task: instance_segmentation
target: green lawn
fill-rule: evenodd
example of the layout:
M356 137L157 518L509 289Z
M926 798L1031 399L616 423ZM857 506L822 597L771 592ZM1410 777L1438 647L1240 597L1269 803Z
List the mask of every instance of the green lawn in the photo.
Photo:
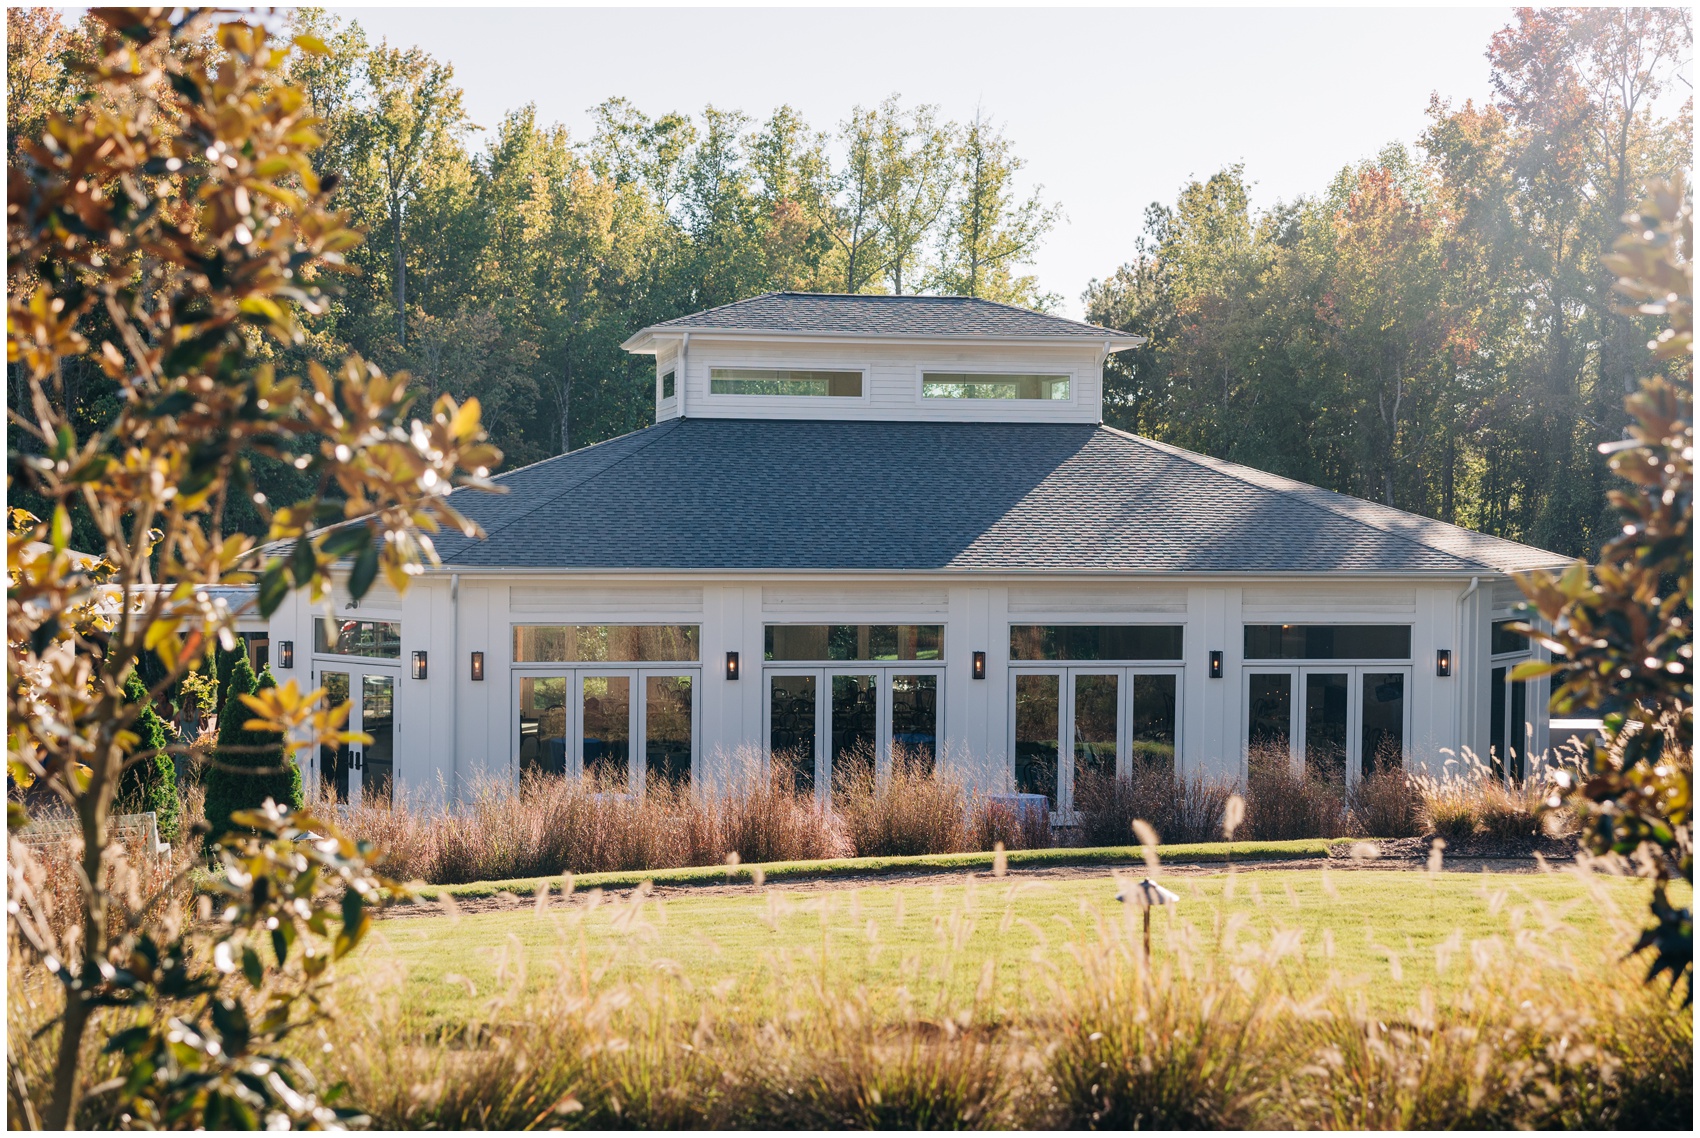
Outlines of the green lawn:
M409 1016L446 1024L525 1017L528 993L554 983L589 992L618 981L672 985L682 1009L708 1000L719 1013L758 1015L782 1009L790 995L824 986L843 993L863 989L876 1014L947 1015L971 1006L977 989L991 994L981 1013L1017 1017L1054 982L1065 984L1080 973L1076 952L1106 937L1136 935L1109 873L1051 882L955 877L807 893L772 886L763 893L643 898L561 906L539 914L531 903L506 912L405 918L380 922L354 966L361 989L401 1001ZM1622 953L1645 906L1646 886L1630 880L1599 879L1597 892L1571 874L1428 874L1391 871L1268 870L1165 878L1183 899L1152 921L1158 961L1184 954L1194 966L1226 967L1262 952L1286 952L1295 990L1309 990L1330 976L1358 989L1373 1007L1399 1012L1431 986L1443 999L1479 959L1498 969L1527 968L1536 957L1568 957L1586 968Z
M757 873L766 882L943 870L984 873L992 870L996 856L992 851L963 853L789 861L732 866L715 865L660 869L611 871L577 875L576 888L629 888L643 881L681 885L755 881ZM1161 859L1171 863L1205 863L1326 857L1330 847L1344 843L1338 839L1299 839L1280 841L1244 841L1165 845L1157 848ZM1056 848L1008 851L1004 856L1009 867L1088 866L1136 866L1143 863L1143 847L1135 846ZM559 877L529 877L451 885L424 885L417 889L418 895L430 899L447 892L457 897L492 897L501 891L529 898L541 884L561 885Z

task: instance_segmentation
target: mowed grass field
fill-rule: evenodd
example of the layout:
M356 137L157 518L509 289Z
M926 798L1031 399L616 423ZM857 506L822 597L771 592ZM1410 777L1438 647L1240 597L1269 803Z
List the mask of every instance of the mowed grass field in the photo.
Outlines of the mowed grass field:
M345 982L395 1004L403 1019L423 1027L526 1020L532 998L547 986L593 995L621 983L665 992L680 1014L761 1018L784 1013L791 1002L817 992L862 993L875 1016L1016 1021L1080 976L1081 960L1107 939L1137 940L1139 916L1115 901L1116 877L1107 871L1073 879L1035 879L952 876L813 891L785 887L624 898L578 893L568 905L557 887L542 910L530 901L507 911L399 918L379 922ZM1442 1003L1478 968L1515 970L1539 961L1600 968L1622 956L1645 912L1647 886L1632 880L1557 872L1536 874L1262 869L1162 878L1182 900L1152 915L1153 952L1159 967L1228 969L1274 959L1295 998L1333 984L1354 992L1370 1008L1393 1016L1414 1005L1427 988Z

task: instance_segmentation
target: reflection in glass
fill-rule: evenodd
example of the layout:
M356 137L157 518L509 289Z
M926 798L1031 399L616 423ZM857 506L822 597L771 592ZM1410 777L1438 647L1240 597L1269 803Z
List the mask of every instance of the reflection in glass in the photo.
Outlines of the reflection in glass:
M314 619L315 651L319 653L390 659L400 659L400 622L345 620L331 620L329 630L325 619Z
M1016 788L1019 793L1043 794L1048 798L1052 809L1056 808L1059 753L1059 715L1060 677L1056 675L1016 675L1015 680L1015 768Z
M774 675L770 677L770 725L769 744L771 759L777 768L792 770L791 784L798 793L813 793L815 788L816 700L816 678L811 675L792 676Z
M861 372L789 369L711 368L710 393L717 395L741 395L795 397L845 397L858 398L862 395L863 377Z
M1381 769L1394 769L1403 765L1403 742L1405 685L1403 673L1364 673L1363 688L1361 744L1361 772L1366 777Z
M319 747L321 793L333 797L335 802L346 803L349 798L350 788L351 746L346 743L335 744L324 741ZM321 672L320 681L325 693L324 702L326 707L339 707L350 700L350 676L345 672Z
M531 773L562 775L567 773L566 747L567 733L567 681L565 677L527 677L520 680L520 772L522 777Z
M625 676L583 676L582 681L582 757L584 773L600 784L614 790L625 791L630 785L630 743L631 705L630 678Z
M892 749L894 761L908 761L929 775L935 770L937 746L938 675L893 675L892 680Z
M851 783L872 779L877 741L877 703L878 677L870 675L833 675L831 679L832 698L830 747L833 789L838 790Z
M1068 400L1070 395L1070 380L1068 375L1028 374L938 373L923 373L922 398L961 399Z
M692 681L691 676L647 676L645 680L645 739L647 776L650 782L663 781L680 786L688 785L691 777Z
M1513 630L1512 625L1522 622L1513 620L1501 620L1492 622L1490 651L1492 655L1500 655L1529 652L1531 648L1530 642L1525 634Z
M1177 677L1172 674L1134 675L1133 682L1132 760L1135 766L1149 765L1173 770L1175 760Z
M1297 659L1409 659L1411 652L1411 625L1252 625L1244 626L1245 658L1250 660Z
M1526 759L1531 743L1526 707L1527 685L1525 681L1509 681L1511 712L1507 742L1511 777L1520 780L1526 776Z
M1253 757L1273 755L1288 757L1290 746L1292 690L1290 674L1254 674L1249 675L1248 744Z
M367 675L362 677L361 731L371 738L364 746L362 757L362 805L390 804L393 794L394 764L394 681L392 677Z
M1313 673L1305 676L1305 756L1307 769L1314 774L1323 775L1329 778L1343 780L1346 772L1348 683L1348 675L1341 673Z
M1182 658L1183 625L1012 625L1010 629L1011 659L1016 660L1067 660L1090 661L1126 660L1178 660Z
M1075 675L1074 680L1074 754L1076 779L1092 776L1111 777L1116 775L1116 762L1119 696L1118 675Z
M879 625L768 625L765 630L765 656L766 660L797 661L938 660L942 653L943 626Z
M613 625L579 626L517 625L514 629L513 658L515 662L563 663L568 662L608 663L619 662L672 662L695 661L699 658L699 625Z
M1505 773L1506 679L1507 667L1496 667L1491 670L1490 685L1490 710L1489 761L1493 774L1502 779Z

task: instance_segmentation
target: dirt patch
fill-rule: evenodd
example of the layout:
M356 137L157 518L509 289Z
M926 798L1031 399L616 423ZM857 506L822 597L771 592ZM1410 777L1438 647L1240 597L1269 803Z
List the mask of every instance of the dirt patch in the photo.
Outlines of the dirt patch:
M640 890L660 899L725 896L760 897L769 887L789 893L812 894L927 881L944 884L970 876L982 884L998 880L985 871L966 875L960 870L920 869L912 870L777 881L760 887L750 882L680 885L652 884L579 892L563 899L557 884L548 900L547 908L586 904L591 892L600 892L605 900L625 899ZM1231 868L1237 872L1328 868L1332 871L1427 871L1429 852L1428 839L1401 839L1359 843L1377 848L1373 859L1361 848L1355 858L1349 846L1335 847L1328 857L1191 863L1163 863L1162 874L1181 877L1219 874ZM1056 882L1121 875L1141 876L1140 864L1117 866L1010 867L1006 878L1013 881ZM1447 849L1441 865L1445 872L1541 873L1543 864L1532 853L1522 856L1454 856ZM454 898L452 909L464 915L535 908L534 897L500 893L490 897ZM442 901L426 901L385 909L377 915L396 918L439 916L451 910ZM1549 866L1572 858L1575 848L1572 843L1563 853L1543 857Z

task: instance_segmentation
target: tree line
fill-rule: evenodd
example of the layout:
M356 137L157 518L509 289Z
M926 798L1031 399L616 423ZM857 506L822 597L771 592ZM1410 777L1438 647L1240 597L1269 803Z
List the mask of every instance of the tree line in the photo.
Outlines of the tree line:
M1595 550L1620 524L1605 495L1612 481L1598 444L1622 437L1625 398L1653 366L1645 347L1659 326L1655 317L1625 312L1606 256L1648 183L1685 170L1692 154L1692 98L1665 115L1658 109L1690 89L1684 71L1692 53L1689 13L1674 9L1525 9L1487 47L1494 95L1487 105L1433 100L1416 150L1397 145L1337 175L1323 192L1256 212L1250 207L1247 171L1236 165L1185 186L1174 203L1151 205L1135 256L1086 294L1089 319L1149 336L1147 345L1112 359L1106 374L1106 419L1128 429L1302 480L1573 555Z
M1456 107L1436 97L1416 148L1397 145L1335 176L1322 192L1254 211L1248 171L1233 165L1146 209L1144 233L1127 263L1085 293L1089 319L1150 337L1107 365L1105 419L1116 426L1394 506L1573 554L1597 547L1614 523L1599 444L1623 431L1622 397L1645 372L1649 318L1620 312L1602 256L1649 181L1683 170L1691 153L1692 103L1663 111L1685 88L1692 33L1686 10L1524 10L1488 44L1493 99ZM1017 188L1022 159L987 114L960 125L893 95L822 132L784 105L761 120L722 107L655 116L618 97L594 107L589 137L576 138L528 105L506 114L479 145L451 66L419 49L372 42L359 23L315 9L288 18L327 49L293 58L289 73L322 121L316 165L366 240L345 254L353 270L297 355L330 360L351 349L387 368L411 370L428 395L478 396L489 431L513 467L636 429L652 416L651 368L618 345L643 325L771 290L966 294L1045 309L1057 302L1027 269L1061 212L1040 194ZM47 10L9 10L8 130L15 139L50 108L77 99L82 31ZM66 385L94 419L110 413L112 392L94 365ZM260 464L256 481L288 483L290 471Z

